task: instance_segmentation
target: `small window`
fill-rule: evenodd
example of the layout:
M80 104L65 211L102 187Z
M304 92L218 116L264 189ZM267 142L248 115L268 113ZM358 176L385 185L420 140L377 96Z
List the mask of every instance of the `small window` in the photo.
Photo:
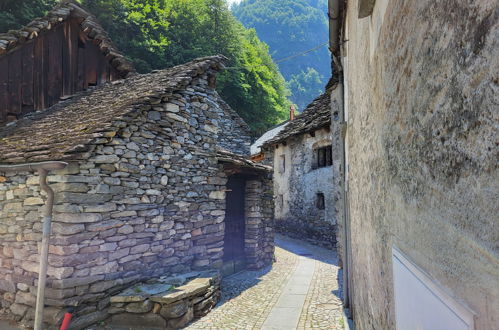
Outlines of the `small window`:
M279 172L280 173L284 173L286 168L286 162L285 155L281 155L280 157Z
M280 210L283 208L283 195L281 194L279 194L277 198L277 209Z
M314 157L315 159L313 168L318 168L330 166L332 165L332 146L327 146L320 148L316 149Z
M323 210L325 209L325 198L323 193L317 193L316 200L316 205L318 209Z

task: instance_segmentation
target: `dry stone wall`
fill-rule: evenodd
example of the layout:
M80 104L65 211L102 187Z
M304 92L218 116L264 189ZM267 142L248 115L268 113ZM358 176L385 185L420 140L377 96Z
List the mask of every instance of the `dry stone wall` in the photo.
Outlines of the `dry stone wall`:
M246 182L245 201L245 218L246 222L245 235L245 248L247 267L250 269L257 269L272 263L274 255L274 214L273 191L273 183L271 173L266 176L255 180L250 180Z
M243 138L246 133L243 122L233 125L231 134L240 138L230 145L231 135L226 132L219 136L220 127L227 126L232 115L220 106L218 94L207 87L207 77L200 77L184 90L148 98L136 107L136 111L127 117L117 119L113 124L115 133L110 133L108 137L95 139L86 158L70 163L67 169L49 176L48 181L56 192L46 295L46 323L56 324L62 315L64 307L73 306L75 315L72 326L78 329L108 317L109 296L138 281L171 273L217 267L222 264L225 206L225 185L228 179L214 154L218 145L243 154L249 153L249 139ZM10 176L0 186L0 285L2 310L28 323L33 319L41 233L40 213L44 200L39 188L37 177L24 173ZM255 257L255 264L262 265L259 257ZM271 227L258 227L265 232Z

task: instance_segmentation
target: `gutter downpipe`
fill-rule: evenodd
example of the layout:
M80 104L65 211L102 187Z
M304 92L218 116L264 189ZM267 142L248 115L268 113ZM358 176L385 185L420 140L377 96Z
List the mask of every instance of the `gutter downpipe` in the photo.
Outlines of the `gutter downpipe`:
M342 201L339 216L343 224L342 241L343 295L343 305L348 310L347 315L350 319L352 313L351 294L353 287L350 274L351 264L350 227L348 205L347 180L346 175L347 171L346 154L346 138L347 124L345 120L344 89L344 73L341 58L342 54L341 47L341 28L343 21L344 12L343 5L347 0L328 0L329 31L330 49L332 55L333 77L338 86L332 91L332 101L336 100L339 107L339 120L341 129L340 136L340 148L339 152L340 158L340 197Z
M54 198L54 193L47 182L47 175L50 171L64 169L68 164L64 162L54 161L48 162L32 163L16 165L0 165L0 172L37 172L39 175L39 183L42 190L47 194L47 198L43 215L43 232L39 268L39 273L35 315L34 330L42 330L43 320L44 300L44 296L47 272L48 256L49 241L51 229L52 213Z

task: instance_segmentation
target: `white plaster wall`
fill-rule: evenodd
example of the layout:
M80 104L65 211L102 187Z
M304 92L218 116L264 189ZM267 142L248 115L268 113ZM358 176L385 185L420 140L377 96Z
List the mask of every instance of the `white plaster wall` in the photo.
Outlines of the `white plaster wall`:
M497 247L499 239L498 213L499 175L497 164L497 101L499 60L497 56L499 29L497 3L490 0L466 1L443 0L397 1L379 0L371 16L359 20L357 1L348 1L347 18L348 34L343 36L348 57L345 75L348 116L347 139L349 199L351 230L353 293L353 310L356 329L395 329L395 315L391 250L394 244L457 301L476 313L475 329L497 329L499 319L499 258Z
M331 145L331 134L329 130L323 129L316 131L314 137L307 133L294 138L288 139L286 145L280 144L278 148L274 150L274 188L276 203L276 208L275 215L277 220L281 220L294 219L308 221L324 220L333 224L336 222L332 181L333 181L333 166L320 168L312 170L312 164L314 157L314 146L318 144L322 146ZM325 198L325 210L320 210L316 208L316 194L320 192L323 193ZM280 164L282 154L286 156L286 168L284 173L280 173ZM281 209L279 204L279 195L283 195L283 205Z

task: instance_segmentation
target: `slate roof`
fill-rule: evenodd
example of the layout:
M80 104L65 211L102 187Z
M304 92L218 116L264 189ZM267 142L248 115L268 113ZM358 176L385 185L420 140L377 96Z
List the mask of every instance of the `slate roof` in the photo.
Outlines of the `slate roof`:
M147 74L135 75L123 80L105 84L77 94L73 98L59 103L43 111L29 114L19 120L0 128L0 162L7 163L17 163L50 160L58 160L75 159L88 150L88 145L96 139L114 136L116 128L112 126L113 122L137 111L141 104L148 102L152 103L163 95L184 89L193 79L210 70L217 71L221 70L224 66L225 57L218 55L197 59L188 63L171 68Z
M44 17L36 19L19 30L11 30L6 33L0 33L0 58L21 45L52 29L56 26L62 24L67 20L71 18L79 19L81 29L92 42L98 46L109 62L118 72L121 77L125 77L130 73L135 72L133 65L121 54L113 44L107 33L97 21L95 17L83 9L72 1L64 1L59 4Z
M241 168L246 168L259 171L266 172L271 172L273 167L257 163L252 161L244 157L245 156L238 155L227 150L219 149L216 153L217 160L221 163L229 163Z
M331 114L330 99L331 95L328 88L328 91L315 99L312 103L309 104L305 110L292 121L287 124L284 129L279 132L275 137L266 141L263 146L280 143L291 137L314 131L320 128L330 125L331 121Z
M290 121L286 121L282 123L273 128L266 132L260 137L251 145L250 150L251 155L255 155L261 152L261 147L268 141L276 137L276 135L282 131L287 125Z

